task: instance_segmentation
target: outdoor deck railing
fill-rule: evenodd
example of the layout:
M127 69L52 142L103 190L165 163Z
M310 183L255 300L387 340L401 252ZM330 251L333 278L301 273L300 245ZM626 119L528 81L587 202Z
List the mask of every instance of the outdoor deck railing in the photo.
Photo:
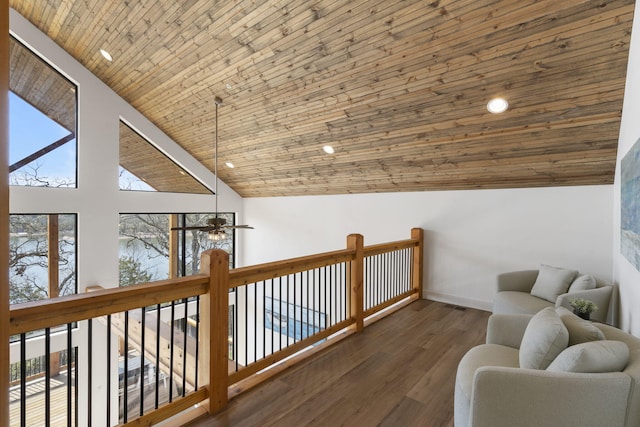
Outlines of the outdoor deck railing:
M282 261L229 270L228 253L216 250L202 254L200 274L114 289L94 289L87 293L11 306L10 334L15 337L12 347L12 360L20 360L20 375L11 388L10 412L12 425L153 425L208 401L200 410L214 413L226 407L228 399L302 358L357 331L398 302L409 302L420 297L422 284L423 229L413 229L409 240L364 247L362 235L348 235L346 249ZM28 378L26 367L31 359L46 367L43 377ZM61 367L57 359L61 351L65 356L65 366Z

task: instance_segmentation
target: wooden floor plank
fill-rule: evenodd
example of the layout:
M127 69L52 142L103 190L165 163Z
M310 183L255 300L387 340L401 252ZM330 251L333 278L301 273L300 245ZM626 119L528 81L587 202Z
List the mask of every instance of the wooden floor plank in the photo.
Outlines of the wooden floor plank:
M418 300L407 307L368 327L361 333L352 336L280 374L276 377L232 399L227 409L213 417L204 416L187 425L194 427L217 426L326 426L330 425L385 426L453 426L453 394L457 364L467 349L485 341L486 323L490 313L426 300Z

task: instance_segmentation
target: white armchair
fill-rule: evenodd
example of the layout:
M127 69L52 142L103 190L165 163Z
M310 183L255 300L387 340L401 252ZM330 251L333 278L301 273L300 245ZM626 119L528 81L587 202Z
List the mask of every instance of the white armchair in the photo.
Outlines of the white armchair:
M531 369L520 367L520 345L532 315L497 315L490 316L485 344L472 348L460 361L456 375L454 423L456 427L590 427L640 427L640 339L607 325L592 323L603 333L605 340L601 343L624 342L629 349L627 365L618 372L587 373L559 371L551 368Z

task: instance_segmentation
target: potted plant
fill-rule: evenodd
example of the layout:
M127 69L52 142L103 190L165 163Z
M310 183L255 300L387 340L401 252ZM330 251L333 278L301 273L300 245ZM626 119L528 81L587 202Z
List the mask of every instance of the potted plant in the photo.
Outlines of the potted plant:
M586 320L590 320L590 313L598 309L598 308L592 301L580 298L574 298L569 301L571 306L573 309L573 313L582 318Z

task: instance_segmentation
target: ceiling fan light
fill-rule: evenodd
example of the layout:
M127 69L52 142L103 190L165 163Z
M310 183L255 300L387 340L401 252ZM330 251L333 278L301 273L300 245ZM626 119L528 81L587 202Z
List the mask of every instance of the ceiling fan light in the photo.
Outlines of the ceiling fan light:
M507 110L509 105L507 101L503 98L497 98L491 99L487 104L487 110L492 113L494 114L498 114L503 112Z
M218 233L215 231L210 231L208 234L208 239L214 241L219 241L220 239Z
M222 230L213 230L208 232L208 239L214 241L220 241L225 240L227 236L225 232Z

